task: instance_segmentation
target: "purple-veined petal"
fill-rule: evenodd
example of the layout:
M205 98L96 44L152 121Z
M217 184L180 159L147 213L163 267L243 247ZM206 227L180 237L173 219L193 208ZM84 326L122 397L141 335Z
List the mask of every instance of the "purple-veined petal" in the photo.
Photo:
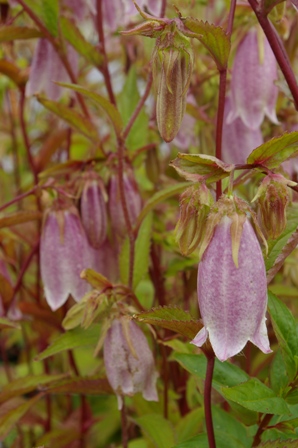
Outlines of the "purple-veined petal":
M94 180L87 181L83 189L81 200L81 211L82 223L86 233L89 242L95 249L99 249L105 240L107 235L107 215L105 202L102 190L97 180L93 179Z

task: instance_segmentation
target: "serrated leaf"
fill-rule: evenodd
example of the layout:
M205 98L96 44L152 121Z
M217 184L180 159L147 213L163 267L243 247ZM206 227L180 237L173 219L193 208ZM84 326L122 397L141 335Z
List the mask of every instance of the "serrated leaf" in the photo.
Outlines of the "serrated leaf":
M139 226L143 220L148 214L152 210L160 203L171 197L180 193L191 185L191 183L189 182L183 182L166 188L154 194L147 202L143 208L137 220L136 227L140 227Z
M276 394L282 396L282 393L286 386L288 385L289 381L288 375L287 375L285 363L282 356L281 350L278 350L276 353L274 358L270 366L270 385ZM288 402L287 397L286 400Z
M251 378L246 382L233 387L222 387L221 392L226 399L233 401L242 406L250 410L267 414L278 414L276 415L290 414L290 411L284 399L280 397L277 397L273 390L267 387L256 378Z
M6 60L7 59L0 59L0 73L6 76L10 79L18 86L24 86L26 83L28 78L28 74L23 70L20 69L14 62Z
M159 326L163 328L167 328L184 336L191 340L193 339L203 326L201 322L193 319L191 315L187 312L179 308L167 306L166 307L154 308L152 310L143 312L139 314L135 314L133 318L141 322Z
M40 103L47 109L52 112L56 115L61 118L76 130L82 134L93 142L98 142L98 135L96 127L89 120L79 113L72 108L58 102L53 101L46 98L38 95L37 98ZM59 85L63 85L60 82Z
M64 351L73 349L79 347L90 345L96 345L100 334L100 327L97 323L87 329L77 328L73 330L70 330L63 334L59 336L53 341L49 347L35 357L35 360L39 361Z
M22 40L40 37L42 37L42 33L38 30L33 28L17 26L10 25L12 26L0 26L0 42L4 42L16 40L20 39Z
M134 273L133 271L133 289L135 289L139 283L143 278L148 271L150 246L153 214L149 213L143 221L140 227L136 241L135 246ZM123 284L128 284L129 270L129 241L127 237L122 246L120 255L119 259L120 277Z
M64 17L60 17L60 24L63 35L68 42L73 46L78 53L82 56L91 64L97 67L101 66L103 59L102 55L97 48L95 48L92 44L88 42L74 23L70 20Z
M241 369L235 365L228 362L221 362L216 359L215 364L213 378L213 386L219 393L223 393L222 392L221 386L234 386L244 382L248 380L249 376ZM205 355L186 354L180 353L174 353L171 358L175 360L184 368L193 375L194 375L201 379L205 379L206 375L207 362Z
M116 135L120 136L123 126L122 119L116 107L105 98L99 94L89 90L85 88L75 84L67 83L63 83L57 82L58 85L68 88L74 91L78 92L94 101L94 103L102 108L106 112L112 123L114 127Z
M10 410L0 417L0 440L2 441L11 430L16 423L26 414L29 410L43 395L39 394L24 403L17 406Z
M287 212L287 224L285 229L282 233L276 240L272 240L268 242L268 256L265 262L267 273L267 284L271 281L282 266L285 260L292 251L297 247L298 241L298 223L297 219L298 213L298 209L297 204L293 203L288 207Z
M10 328L21 329L20 325L17 322L11 321L8 319L4 317L0 317L0 329ZM2 295L1 290L1 286L0 289L0 295Z
M265 166L271 169L279 167L281 163L292 157L296 156L298 152L298 132L285 133L279 137L275 137L261 145L252 151L252 153L248 156L247 161L248 164L255 164Z
M175 443L174 431L171 423L160 415L158 414L148 414L143 416L136 419L135 420L145 434L150 440L156 448L172 448Z
M256 447L259 448L297 448L297 440L287 439L289 440L279 440L269 441L263 442Z
M42 218L42 213L38 211L32 210L27 210L25 211L21 211L8 215L4 216L0 218L0 228L9 227L31 221L37 220Z
M296 321L291 312L276 296L269 291L268 296L268 308L271 318L274 330L280 346L290 382L296 376L297 370L295 359L294 357L298 355L298 334Z
M197 34L196 38L205 46L210 53L216 64L219 70L227 68L227 66L230 50L231 45L229 36L226 33L224 29L218 26L189 17L187 17L182 19L185 26L192 32Z
M223 162L215 157L202 154L190 154L178 153L178 157L170 162L170 167L171 166L182 176L186 179L191 181L196 182L204 180L208 183L214 182L229 176L229 173L234 169L234 165L229 165Z
M65 376L65 374L58 375L39 375L23 377L12 381L6 385L2 387L0 394L0 404L14 397L20 396L28 393L33 391L37 389L41 386L59 380Z
M63 379L50 385L43 388L43 392L49 394L80 394L89 395L110 394L114 393L107 379L98 376L90 377L78 377L74 377Z

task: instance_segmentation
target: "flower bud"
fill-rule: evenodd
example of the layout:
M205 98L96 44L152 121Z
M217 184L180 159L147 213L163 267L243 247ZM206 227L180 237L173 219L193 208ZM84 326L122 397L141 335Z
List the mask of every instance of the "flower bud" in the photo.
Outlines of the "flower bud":
M127 227L123 210L123 205L121 200L120 191L119 178L117 174L113 174L110 179L109 194L109 211L112 225L112 229L116 236L123 238L127 233ZM129 220L133 226L141 210L141 198L139 193L137 184L133 176L132 172L128 172L123 175L124 192Z
M278 93L278 89L274 83L277 79L277 62L266 37L262 35L258 42L257 29L251 29L241 42L237 50L234 62L231 82L232 100L232 109L228 117L228 123L232 122L239 116L246 126L251 129L258 129L262 123L265 115L274 123L278 125L275 108Z
M220 361L224 361L240 352L249 340L265 353L270 353L270 349L266 326L267 288L265 265L261 249L254 231L248 219L244 219L238 253L238 268L235 264L233 255L232 238L232 231L233 219L225 214L216 226L213 236L199 264L198 275L198 298L200 310L204 325L203 329L197 334L192 343L200 347L204 344L208 336L215 354Z
M289 201L289 193L287 184L296 184L286 179L281 174L270 174L264 178L253 201L258 200L260 214L263 227L270 238L275 239L284 231L287 221L286 212L286 208Z
M180 215L175 229L176 237L180 250L183 255L189 255L196 249L202 236L204 225L206 219L213 201L212 195L204 183L188 188L180 197Z
M64 304L70 293L78 303L89 288L85 281L80 278L80 273L91 264L90 255L90 248L76 208L68 204L61 205L56 203L51 210L47 211L45 215L40 245L41 269L41 277L44 285L45 295L47 301L52 310L56 310Z
M92 247L96 249L100 248L107 236L107 215L105 201L105 194L104 187L99 177L94 173L87 173L87 178L82 191L81 202L80 206L82 222L84 228L89 242Z
M155 370L154 359L145 336L137 324L126 318L115 319L107 333L104 343L104 360L107 376L110 383L117 396L119 409L122 409L122 397L125 395L131 396L138 392L142 392L144 399L151 401L158 401L158 396L156 388L156 382L158 374Z

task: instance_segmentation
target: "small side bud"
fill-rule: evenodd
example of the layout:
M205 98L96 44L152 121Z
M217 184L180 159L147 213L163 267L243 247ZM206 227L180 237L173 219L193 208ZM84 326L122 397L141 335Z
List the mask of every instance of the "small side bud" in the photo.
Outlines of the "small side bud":
M203 230L206 219L213 201L212 195L204 183L197 186L193 186L187 189L180 197L180 215L175 230L177 243L182 254L187 255L191 254L197 247L202 237Z
M259 210L263 227L265 231L271 239L276 239L285 229L287 223L286 208L289 201L289 193L287 185L289 181L279 174L270 174L264 178L253 201L258 200Z

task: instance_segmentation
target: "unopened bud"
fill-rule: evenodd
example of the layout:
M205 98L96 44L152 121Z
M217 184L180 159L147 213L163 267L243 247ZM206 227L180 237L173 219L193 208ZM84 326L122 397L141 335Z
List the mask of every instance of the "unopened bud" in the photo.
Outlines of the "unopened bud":
M196 249L201 239L203 233L204 225L206 219L213 201L212 195L204 183L194 186L187 189L180 197L180 215L175 229L176 237L180 250L183 255L189 255Z
M279 174L272 174L265 177L258 190L257 194L253 200L254 201L258 199L259 208L262 224L265 231L271 239L276 239L284 230L287 224L286 209L289 199L289 193L287 184L292 183Z

